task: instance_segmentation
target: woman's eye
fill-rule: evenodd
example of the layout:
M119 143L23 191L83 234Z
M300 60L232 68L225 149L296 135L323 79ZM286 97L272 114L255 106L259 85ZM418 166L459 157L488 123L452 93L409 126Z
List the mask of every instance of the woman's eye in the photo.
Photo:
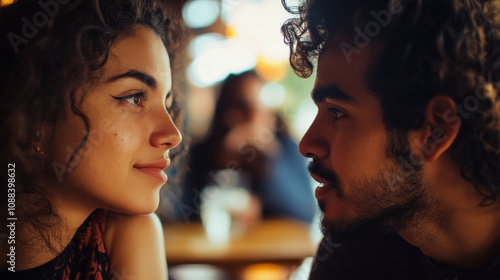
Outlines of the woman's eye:
M137 106L142 106L143 100L144 100L144 96L140 94L135 94L133 95L123 99L125 101Z
M341 111L337 109L332 107L333 108L328 108L328 111L333 113L334 117L334 121L336 121L344 117L345 115L346 114Z
M135 106L142 107L143 107L143 104L146 99L146 92L138 92L133 94L121 97L112 96L114 99L127 102Z

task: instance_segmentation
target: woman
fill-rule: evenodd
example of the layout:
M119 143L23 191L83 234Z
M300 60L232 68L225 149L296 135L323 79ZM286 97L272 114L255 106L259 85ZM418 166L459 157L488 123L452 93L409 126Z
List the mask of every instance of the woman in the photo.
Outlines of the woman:
M173 100L170 58L175 48L174 19L167 17L166 8L150 0L38 1L21 0L0 9L1 42L0 77L2 123L2 166L9 169L4 180L10 200L4 201L2 211L9 210L7 223L10 227L9 242L2 242L2 279L83 279L132 278L137 279L165 279L167 275L161 224L152 212L157 208L160 188L168 180L163 170L170 165L169 150L180 144L181 136L172 119Z
M253 71L248 71L236 75L232 74L222 83L210 129L208 136L200 143L194 146L191 151L190 171L194 176L186 176L186 186L182 197L184 209L180 209L180 214L185 219L198 219L196 208L200 205L199 200L204 199L200 192L207 185L220 185L225 183L215 175L218 171L228 169L235 170L240 181L238 185L247 187L253 195L251 202L243 215L245 220L253 221L258 220L261 213L264 218L272 216L284 216L311 223L315 215L316 205L306 170L306 165L305 161L298 152L297 145L289 136L284 122L279 115L262 103L259 98L259 94L265 82Z

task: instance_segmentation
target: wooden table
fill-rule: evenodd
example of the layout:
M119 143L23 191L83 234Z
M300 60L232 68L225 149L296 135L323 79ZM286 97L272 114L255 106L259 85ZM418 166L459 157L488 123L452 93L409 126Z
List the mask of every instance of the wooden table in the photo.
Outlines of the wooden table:
M317 244L312 241L310 235L310 226L293 220L284 219L265 220L254 226L238 237L231 237L225 244L213 244L207 238L201 223L178 224L164 224L166 254L169 265L196 263L203 263L224 266L244 265L263 262L282 263L300 263L304 258L315 254Z

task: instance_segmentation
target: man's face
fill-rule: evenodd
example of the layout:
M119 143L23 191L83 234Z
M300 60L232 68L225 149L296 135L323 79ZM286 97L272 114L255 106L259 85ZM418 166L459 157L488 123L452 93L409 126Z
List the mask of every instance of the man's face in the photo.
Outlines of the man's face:
M422 166L415 166L411 172L401 166L397 156L407 157L411 153L406 133L387 130L383 122L380 102L368 89L365 80L365 75L377 53L375 43L365 48L358 54L352 56L349 64L338 46L340 41L330 40L323 49L318 64L317 76L312 96L318 107L318 113L313 123L301 141L299 147L301 154L312 159L309 169L312 177L321 184L316 190L315 195L324 214L322 222L324 233L326 237L341 243L390 231L398 231L418 215L425 213L433 202L423 181Z

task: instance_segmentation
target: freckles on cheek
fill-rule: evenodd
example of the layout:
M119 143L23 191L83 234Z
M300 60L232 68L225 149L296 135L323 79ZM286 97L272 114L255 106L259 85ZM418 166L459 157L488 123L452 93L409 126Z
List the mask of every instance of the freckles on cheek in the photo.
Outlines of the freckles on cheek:
M122 146L126 146L129 147L133 145L136 140L136 136L135 136L132 134L115 134L115 144L124 147Z
M109 132L109 141L108 146L112 146L116 149L126 151L131 149L135 149L140 144L139 141L145 141L145 137L148 132L145 128L141 127L141 123L140 125L135 122L132 124L125 124L123 123L115 126L113 130Z
M107 162L110 159L115 159L112 161L114 165L118 161L122 161L124 156L126 155L127 148L128 136L121 135L118 131L114 131L109 133L104 142L101 148L99 148L100 152L106 159Z

